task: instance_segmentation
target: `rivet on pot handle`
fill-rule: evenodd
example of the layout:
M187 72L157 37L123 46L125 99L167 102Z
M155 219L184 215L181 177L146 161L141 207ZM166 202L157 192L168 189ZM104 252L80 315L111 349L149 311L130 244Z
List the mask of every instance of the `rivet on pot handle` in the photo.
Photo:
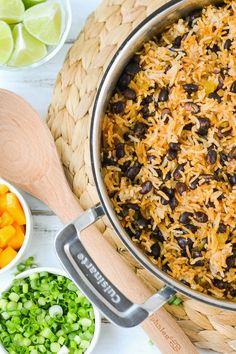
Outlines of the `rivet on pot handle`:
M80 232L105 214L101 205L98 205L93 208L86 211L70 224L64 227L57 235L55 243L57 254L68 273L81 290L90 300L109 320L122 327L133 327L143 322L146 318L172 298L176 291L170 287L166 286L161 289L155 294L148 299L142 305L134 304L129 300L105 277L93 261L80 241Z

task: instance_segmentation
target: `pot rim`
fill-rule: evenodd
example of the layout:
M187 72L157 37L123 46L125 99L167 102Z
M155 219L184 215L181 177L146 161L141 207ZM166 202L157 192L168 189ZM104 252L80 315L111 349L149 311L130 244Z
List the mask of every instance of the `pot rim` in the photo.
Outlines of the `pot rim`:
M175 13L175 20L184 16L184 10L192 11L213 3L222 2L217 0L202 0L198 1L194 0L173 0L162 6L151 14L134 29L120 46L110 62L102 78L95 98L90 129L90 148L92 172L97 192L104 211L116 233L128 250L143 267L165 284L173 288L178 292L186 296L210 305L224 309L236 311L236 303L231 301L218 299L212 296L201 293L186 286L161 270L153 264L140 248L138 248L128 236L119 221L117 217L107 193L101 174L100 147L100 136L102 116L105 107L109 98L108 92L115 86L110 83L116 83L119 76L125 64L134 52L133 46L139 47L143 41L136 45L137 41L146 33L150 33L150 28L157 27L159 23L158 19L167 22L170 14ZM119 71L114 79L113 71ZM158 33L156 29L151 33Z

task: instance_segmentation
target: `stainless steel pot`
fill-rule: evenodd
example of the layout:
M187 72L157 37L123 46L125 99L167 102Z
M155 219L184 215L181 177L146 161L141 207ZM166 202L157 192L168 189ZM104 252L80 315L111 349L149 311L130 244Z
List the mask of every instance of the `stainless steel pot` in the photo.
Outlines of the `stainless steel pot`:
M130 327L137 325L165 303L177 292L207 304L230 310L236 310L236 303L224 300L220 300L193 290L174 279L153 265L149 258L132 242L121 225L117 217L107 193L101 174L101 166L100 151L102 119L112 92L123 69L136 50L140 47L143 42L149 39L155 34L162 32L169 24L195 10L207 5L221 1L215 0L174 0L163 6L153 13L132 32L121 46L112 60L104 75L98 90L93 111L90 136L90 145L93 174L100 200L100 204L87 211L73 223L65 227L58 235L56 241L56 249L59 257L81 289L100 310L112 321L121 326ZM141 305L133 304L116 289L99 270L87 253L79 239L79 232L104 215L107 216L112 226L123 243L136 259L149 271L167 285Z

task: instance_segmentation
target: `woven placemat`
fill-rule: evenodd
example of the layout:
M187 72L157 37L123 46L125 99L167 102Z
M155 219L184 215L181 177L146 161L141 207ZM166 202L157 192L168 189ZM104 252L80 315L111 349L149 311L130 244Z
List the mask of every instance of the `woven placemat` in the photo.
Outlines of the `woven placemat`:
M78 197L82 206L86 208L93 206L99 200L94 184L91 169L88 135L90 119L95 95L101 78L110 60L120 45L127 36L142 20L167 1L153 0L104 0L94 13L89 17L83 30L69 52L63 67L57 78L51 105L49 109L47 121L56 143L60 157L65 169L66 174L73 190ZM176 318L179 324L194 343L199 347L213 350L220 353L229 354L236 354L236 314L211 307L190 299L184 299L183 304L178 306L172 305L166 305L166 309ZM114 233L105 218L96 224L105 237L143 280L150 287L158 288L158 282L134 260Z

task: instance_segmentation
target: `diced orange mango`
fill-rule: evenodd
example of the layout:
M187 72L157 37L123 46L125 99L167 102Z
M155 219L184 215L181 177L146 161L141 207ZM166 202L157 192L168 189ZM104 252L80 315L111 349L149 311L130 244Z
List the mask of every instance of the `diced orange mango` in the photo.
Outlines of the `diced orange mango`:
M11 216L6 210L5 213L4 211L0 219L0 228L4 227L5 226L13 224L14 220Z
M0 248L5 248L8 244L9 240L15 235L16 231L16 230L11 224L0 229Z
M0 184L0 194L4 194L8 192L9 190L9 189L6 185L2 184Z
M0 214L2 214L6 209L6 194L0 194Z
M3 250L0 255L0 268L4 268L7 265L16 257L17 253L13 248L8 246L8 247Z
M0 250L0 255L2 253L3 249L1 247Z
M16 229L16 233L15 234L8 242L8 246L12 247L13 249L18 250L20 249L24 241L24 232L22 230L22 226L18 225L17 225L15 229Z
M14 193L7 193L6 196L6 209L9 213L19 225L24 225L26 224L26 220L24 212L22 207L19 201Z

